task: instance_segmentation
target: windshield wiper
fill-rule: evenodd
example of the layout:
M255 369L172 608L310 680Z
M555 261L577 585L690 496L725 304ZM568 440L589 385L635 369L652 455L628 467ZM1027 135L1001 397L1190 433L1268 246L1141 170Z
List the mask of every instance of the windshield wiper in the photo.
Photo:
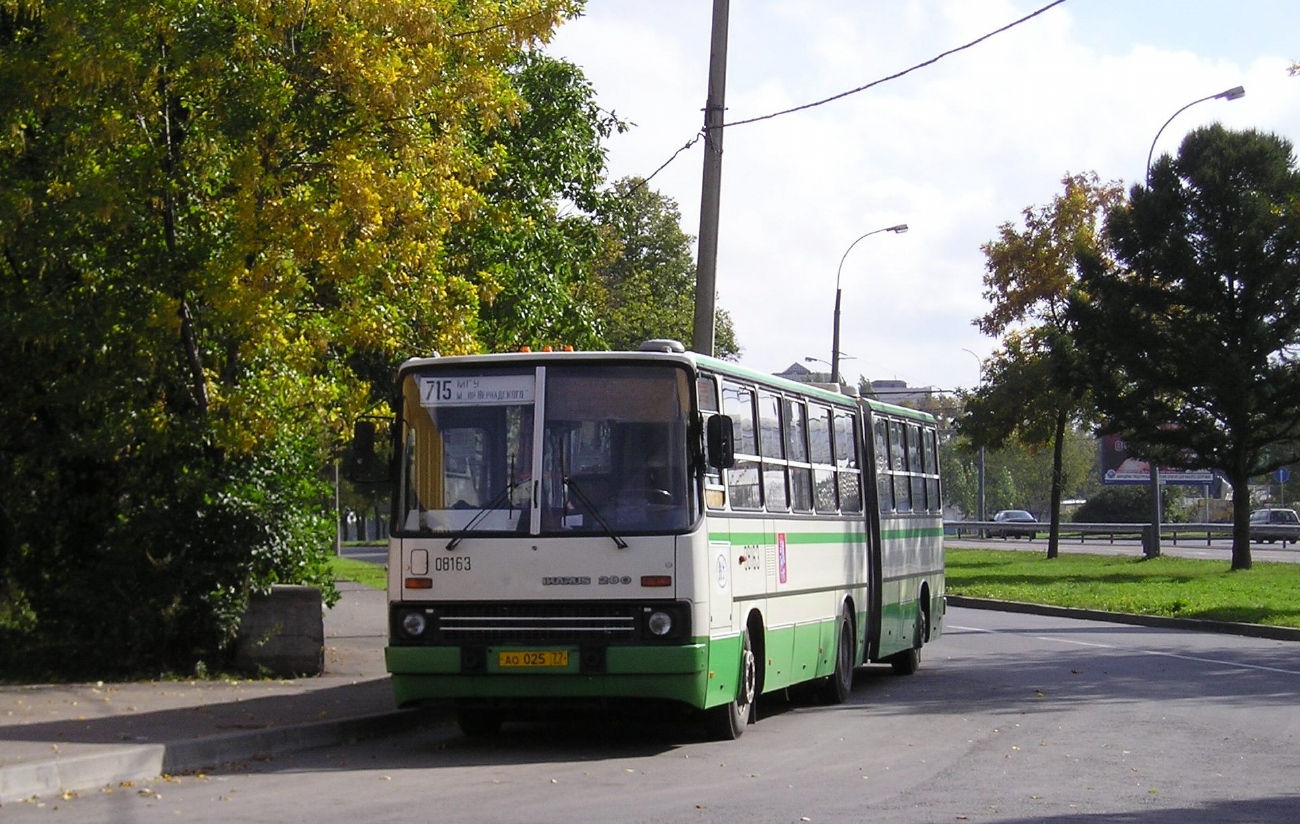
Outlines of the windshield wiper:
M487 515L496 510L509 501L513 491L522 485L530 481L522 480L509 483L459 531L454 535L445 547L448 551L453 550L485 519ZM509 508L513 511L513 505Z
M562 478L564 484L604 529L606 533L616 544L621 549L627 548L628 544L611 527L600 513L598 509L572 478L566 475Z

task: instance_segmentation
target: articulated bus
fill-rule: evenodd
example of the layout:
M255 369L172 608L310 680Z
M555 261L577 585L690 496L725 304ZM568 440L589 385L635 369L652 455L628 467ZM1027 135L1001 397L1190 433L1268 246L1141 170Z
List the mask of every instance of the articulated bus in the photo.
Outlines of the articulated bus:
M935 421L926 414L756 372L684 350L676 341L649 341L636 352L540 352L412 359L401 366L393 444L395 485L388 571L389 632L386 661L399 707L452 701L465 734L493 735L504 720L553 703L662 699L695 709L715 737L735 739L753 719L759 696L800 685L830 704L847 700L855 667L879 661L906 675L918 667L922 645L940 635L945 611L941 508Z

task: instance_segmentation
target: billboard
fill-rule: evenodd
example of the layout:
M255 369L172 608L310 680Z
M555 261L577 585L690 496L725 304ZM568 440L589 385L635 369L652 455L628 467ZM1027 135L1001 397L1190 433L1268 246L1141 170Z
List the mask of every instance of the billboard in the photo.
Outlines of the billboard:
M1101 438L1101 483L1108 485L1133 485L1150 483L1150 466L1147 461L1128 454L1124 441L1117 435L1108 435ZM1189 470L1159 467L1160 483L1178 485L1208 485L1215 482L1216 476L1211 470Z

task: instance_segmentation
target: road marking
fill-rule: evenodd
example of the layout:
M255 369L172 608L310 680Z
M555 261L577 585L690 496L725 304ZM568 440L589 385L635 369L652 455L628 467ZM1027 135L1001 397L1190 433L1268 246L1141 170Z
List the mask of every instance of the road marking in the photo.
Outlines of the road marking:
M1031 637L1037 640L1095 648L1129 651L1155 656L1185 660L1191 662L1226 666L1235 668L1262 671L1290 675L1300 675L1300 671L1259 665L1190 656L1135 647L1125 647L1095 642L1088 642L1040 635ZM950 629L993 634L1013 634L1001 630L953 625Z

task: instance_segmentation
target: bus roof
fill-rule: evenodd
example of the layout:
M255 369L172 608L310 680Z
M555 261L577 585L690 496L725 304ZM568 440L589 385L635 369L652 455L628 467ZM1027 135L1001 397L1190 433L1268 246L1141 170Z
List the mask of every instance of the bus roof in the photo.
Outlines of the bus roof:
M705 368L712 372L747 379L769 387L796 393L841 405L861 404L875 411L927 422L933 422L933 416L926 412L869 398L860 398L819 385L798 381L758 371L718 358L688 351L668 351L667 346L637 351L536 351L448 356L410 358L399 367L399 377L410 370L438 366L502 365L514 363L561 363L579 361L607 362L612 361L675 362L695 369Z

